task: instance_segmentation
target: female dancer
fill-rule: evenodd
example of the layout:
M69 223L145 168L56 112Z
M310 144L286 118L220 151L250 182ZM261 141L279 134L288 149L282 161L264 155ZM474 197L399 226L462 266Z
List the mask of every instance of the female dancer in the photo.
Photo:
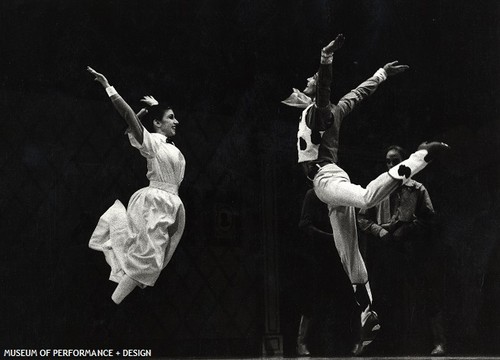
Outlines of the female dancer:
M105 76L88 67L87 69L104 88L116 109L129 126L127 133L132 146L138 149L147 160L147 175L150 185L135 192L130 199L127 208L118 200L102 215L89 242L89 247L104 253L106 260L111 267L110 279L118 284L111 298L117 305L138 286L142 288L154 285L160 274L170 260L181 238L185 223L185 212L183 204L178 195L178 189L183 179L185 167L185 159L179 149L172 144L170 140L176 133L178 122L171 107L162 107L151 97L144 97L147 108L138 114L147 121L151 121L152 133L146 129L131 108L108 82Z

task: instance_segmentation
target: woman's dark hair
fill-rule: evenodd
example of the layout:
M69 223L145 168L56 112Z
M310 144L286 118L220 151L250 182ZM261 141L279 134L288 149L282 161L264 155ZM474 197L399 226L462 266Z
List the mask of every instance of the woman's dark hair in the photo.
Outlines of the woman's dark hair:
M143 120L142 122L144 126L149 130L147 131L152 131L154 130L153 125L153 120L161 120L167 110L172 110L172 107L169 105L157 104L159 105L147 106L146 105L147 113L143 116Z
M386 149L385 153L386 155L389 151L394 150L398 152L401 157L402 161L403 160L407 159L408 156L406 150L400 146L396 145L391 145Z

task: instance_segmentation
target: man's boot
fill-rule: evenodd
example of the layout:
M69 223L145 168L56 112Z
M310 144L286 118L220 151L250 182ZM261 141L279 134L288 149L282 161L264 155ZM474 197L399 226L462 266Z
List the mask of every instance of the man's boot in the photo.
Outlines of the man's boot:
M403 184L407 182L410 178L422 170L441 153L449 149L447 144L440 142L424 142L419 146L417 151L410 155L410 157L397 165L391 168L388 172L391 177L395 179L399 179L403 181Z
M378 332L381 328L377 313L371 309L372 297L369 282L362 284L353 284L355 299L359 307L364 310L360 313L359 334L359 340L355 344L352 351L352 355L358 356L362 354L367 346L374 340Z

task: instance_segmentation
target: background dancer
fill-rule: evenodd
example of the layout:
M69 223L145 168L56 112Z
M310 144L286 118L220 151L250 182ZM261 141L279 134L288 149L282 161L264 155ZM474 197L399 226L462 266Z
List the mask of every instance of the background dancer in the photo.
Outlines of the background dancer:
M434 230L436 223L436 216L429 193L423 184L411 179L373 208L361 209L358 215L358 226L362 232L369 235L374 241L381 240L382 245L387 245L398 250L397 257L403 257L403 263L408 265L407 269L395 268L389 268L387 272L382 273L380 267L376 266L378 277L372 277L372 284L386 285L389 290L395 286L393 272L401 272L414 294L422 293L425 306L425 312L428 317L433 338L434 346L430 355L444 355L446 351L446 340L444 330L441 293L439 282L443 273L435 268L436 262L437 246L434 235ZM403 161L406 157L406 151L398 145L392 145L386 151L386 165L389 170ZM415 309L411 306L410 313L414 313ZM382 260L382 255L373 260ZM400 282L397 287L405 287Z
M324 251L331 242L332 236L332 231L328 215L328 209L325 203L318 199L313 189L309 189L306 193L303 202L299 226L301 233L304 254L298 270L301 274L300 278L302 279L299 289L301 302L301 315L297 337L297 354L300 356L309 356L310 352L308 346L308 338L311 325L314 320L313 299L317 299L319 295L318 289L320 285L318 280L321 276L319 266L323 263L325 251Z

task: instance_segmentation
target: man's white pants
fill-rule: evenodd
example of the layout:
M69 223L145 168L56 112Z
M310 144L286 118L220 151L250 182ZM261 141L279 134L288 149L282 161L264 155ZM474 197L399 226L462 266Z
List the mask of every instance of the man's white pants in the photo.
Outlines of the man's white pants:
M319 199L327 204L329 209L329 214L335 245L344 268L352 284L364 284L369 280L365 264L359 250L355 208L369 208L377 204L392 193L402 183L390 176L387 172L382 174L371 182L365 188L351 183L348 174L335 164L328 164L321 168L316 175L313 182L315 192Z

